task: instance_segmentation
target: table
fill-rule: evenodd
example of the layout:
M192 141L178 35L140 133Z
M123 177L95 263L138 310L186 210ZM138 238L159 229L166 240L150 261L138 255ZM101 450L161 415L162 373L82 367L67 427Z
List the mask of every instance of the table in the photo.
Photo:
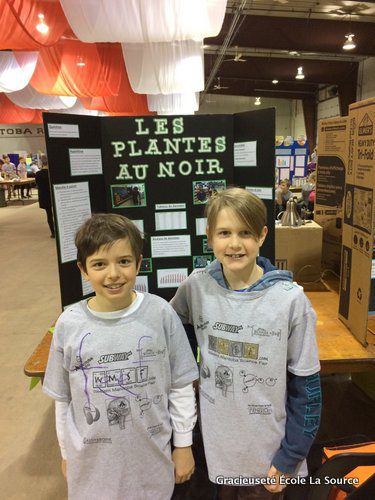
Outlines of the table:
M308 296L318 316L317 325L317 337L321 367L321 374L340 373L348 373L370 371L375 371L375 345L365 348L358 341L338 318L337 315L339 298L337 292L331 288L324 291L306 291L306 295ZM52 333L48 331L27 361L24 367L24 372L27 376L34 377L43 377L46 369L50 345L52 338Z
M24 187L29 185L31 188L31 185L35 183L35 179L33 178L29 178L25 179L16 181L10 180L6 180L0 181L0 187L3 186L15 186ZM7 202L12 201L21 201L23 205L24 204L24 200L21 196L21 189L17 189L17 198L10 199L10 201L8 198Z

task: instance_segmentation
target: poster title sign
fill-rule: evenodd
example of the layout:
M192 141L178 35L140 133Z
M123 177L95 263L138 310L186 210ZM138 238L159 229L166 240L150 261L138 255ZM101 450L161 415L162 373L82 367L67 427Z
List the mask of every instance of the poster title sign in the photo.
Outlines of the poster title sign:
M226 135L213 136L206 136L200 133L196 135L185 133L184 117L178 117L171 119L159 117L154 117L147 121L147 126L144 118L135 118L133 124L134 128L132 137L119 141L111 141L112 155L118 162L118 168L116 180L134 180L141 181L146 179L151 165L153 169L157 170L156 177L160 179L181 176L216 176L224 172L221 155L225 154L227 147Z

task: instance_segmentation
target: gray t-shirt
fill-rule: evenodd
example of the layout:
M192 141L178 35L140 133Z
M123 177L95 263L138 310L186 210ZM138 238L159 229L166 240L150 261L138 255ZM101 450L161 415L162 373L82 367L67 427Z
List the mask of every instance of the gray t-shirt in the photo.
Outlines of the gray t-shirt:
M216 482L218 476L231 477L266 477L273 458L278 449L284 436L286 423L287 371L299 376L308 376L320 370L315 331L316 316L308 300L300 288L287 281L282 280L263 290L238 293L221 287L205 270L195 270L180 286L171 303L183 322L194 326L201 353L200 376L200 407L202 432L210 480ZM296 469L296 475L306 475L307 471L304 460Z
M111 500L170 499L174 486L174 467L171 459L170 442L172 430L168 408L168 396L170 389L186 386L198 377L197 367L183 327L178 317L169 304L159 297L146 293L140 307L125 317L114 319L102 319L92 315L85 300L73 305L63 312L56 324L43 387L45 393L58 401L69 402L65 433L68 475L68 490L70 499Z

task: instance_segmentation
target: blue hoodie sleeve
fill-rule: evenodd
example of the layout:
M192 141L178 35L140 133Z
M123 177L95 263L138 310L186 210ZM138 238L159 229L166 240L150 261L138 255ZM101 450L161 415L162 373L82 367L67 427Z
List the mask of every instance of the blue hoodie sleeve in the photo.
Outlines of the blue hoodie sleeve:
M293 473L300 461L304 459L307 455L313 442L319 427L321 410L321 389L319 372L309 376L298 376L288 372L286 413L287 417L285 435L281 443L281 446L273 458L272 463L279 471L286 473Z

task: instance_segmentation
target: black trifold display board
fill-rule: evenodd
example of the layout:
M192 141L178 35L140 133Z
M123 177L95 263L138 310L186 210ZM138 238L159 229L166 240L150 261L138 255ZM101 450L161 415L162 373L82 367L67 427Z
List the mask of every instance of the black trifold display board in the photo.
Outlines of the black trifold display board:
M275 110L272 108L230 115L164 116L130 117L96 117L47 113L43 114L51 185L57 229L56 235L62 306L64 307L90 295L90 291L83 287L73 248L74 231L69 232L69 227L76 227L88 217L87 206L90 213L107 212L119 213L133 220L144 234L143 264L135 286L138 290L152 292L170 301L179 283L196 267L203 267L214 258L205 234L204 209L208 199L217 192L233 185L248 188L260 194L268 209L268 235L260 253L274 262L274 191L275 171L274 164ZM85 186L73 199L59 197L62 191L74 193L77 186ZM86 206L86 210L80 212L80 206Z

